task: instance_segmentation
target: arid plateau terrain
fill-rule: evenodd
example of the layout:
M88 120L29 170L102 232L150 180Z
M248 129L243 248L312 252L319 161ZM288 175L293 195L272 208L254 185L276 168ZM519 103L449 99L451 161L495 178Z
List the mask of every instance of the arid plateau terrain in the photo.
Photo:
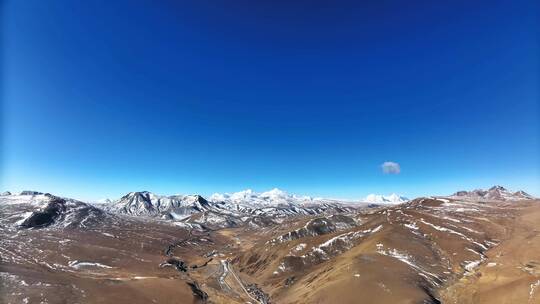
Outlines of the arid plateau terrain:
M460 191L445 197L424 197L387 204L345 202L289 195L277 189L263 193L243 192L230 195L215 195L207 199L197 195L158 196L149 192L132 192L117 200L91 204L40 192L4 193L0 197L0 303L427 303L540 303L540 200L520 191L512 193L499 185L488 190Z

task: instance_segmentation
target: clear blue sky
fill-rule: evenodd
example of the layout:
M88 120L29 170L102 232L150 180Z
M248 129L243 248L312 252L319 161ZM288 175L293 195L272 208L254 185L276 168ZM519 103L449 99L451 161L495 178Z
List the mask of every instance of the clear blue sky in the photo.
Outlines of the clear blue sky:
M260 191L276 187L295 193L344 198L359 198L371 193L398 193L411 197L500 184L540 195L539 148L538 5L531 1L349 1L71 1L3 1L2 171L1 190L34 189L82 199L117 197L129 191L148 190L164 194L229 192L250 188ZM383 174L381 164L387 160L401 164L401 174Z

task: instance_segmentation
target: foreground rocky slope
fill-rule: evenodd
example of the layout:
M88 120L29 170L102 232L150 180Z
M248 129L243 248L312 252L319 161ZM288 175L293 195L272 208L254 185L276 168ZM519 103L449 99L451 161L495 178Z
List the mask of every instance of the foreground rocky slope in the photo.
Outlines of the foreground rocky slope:
M33 192L14 195L7 193L0 196L0 260L1 303L326 303L540 303L540 297L540 201L507 195L502 200L474 199L464 195L418 198L400 205L374 208L345 206L301 197L293 203L274 190L274 199L269 195L239 198L226 197L206 199L196 196L154 197L149 193L133 193L122 198L126 212L99 208L79 201ZM222 225L221 218L238 222Z
M509 238L509 228L515 226L529 209L540 209L538 202L520 201L509 203L473 203L444 198L420 198L399 206L361 212L352 218L358 223L351 227L319 233L304 234L299 237L290 237L310 225L309 221L285 229L290 232L278 231L264 242L259 242L237 258L236 262L241 270L264 281L277 302L292 303L330 303L339 297L341 303L358 303L358 295L354 290L361 290L363 303L440 303L444 298L451 303L455 299L460 299L460 295L442 292L463 278L475 278L478 268L491 262L489 256L490 250ZM525 272L514 275L522 278L521 300L525 300L529 294L529 284L534 284L539 276ZM522 263L536 265L535 259ZM537 231L538 223L529 222ZM534 238L530 241L538 244L539 240Z

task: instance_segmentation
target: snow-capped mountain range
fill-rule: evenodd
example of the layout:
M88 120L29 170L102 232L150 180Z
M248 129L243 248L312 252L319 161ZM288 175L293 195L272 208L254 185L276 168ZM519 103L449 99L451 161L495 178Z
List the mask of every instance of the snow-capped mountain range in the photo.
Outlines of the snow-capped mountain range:
M60 201L77 202L77 209L84 210L75 212L84 218L90 213L97 215L101 209L110 214L119 214L147 218L155 218L169 221L179 225L194 227L213 229L246 225L257 227L279 223L286 217L305 215L336 214L353 211L358 207L370 207L374 205L392 205L406 203L408 199L393 193L387 196L372 194L359 201L347 201L295 195L278 189L273 190L258 193L251 190L246 190L234 193L214 194L207 199L199 195L174 195L168 196L158 195L147 191L137 192L131 192L116 200L104 200L92 205L65 198L60 198L51 195L33 191L24 191L18 194L2 193L7 201L32 201L42 197L44 209L51 200ZM506 201L514 200L535 199L523 191L511 192L500 186L495 186L487 190L460 191L450 196L462 200ZM65 204L55 203L53 207L37 213L36 218L41 220L47 217L54 221L68 209Z
M230 227L238 226L246 223L254 225L278 221L286 217L298 215L314 215L326 213L338 213L352 211L352 207L345 205L341 201L292 195L278 189L273 189L266 192L258 193L251 190L246 190L234 193L214 194L208 200L199 195L182 195L162 196L146 191L130 193L117 200L106 203L100 204L101 207L110 212L135 216L151 217L171 220L178 223L191 224L215 228Z
M307 205L331 203L353 203L355 202L342 200L322 198L312 198L314 197L291 194L277 188L264 192L256 192L250 189L245 190L233 193L223 193L225 194L215 193L208 198L209 201L222 203L242 205L261 208L264 207L290 205L299 205L303 206Z
M208 201L199 195L182 195L162 196L146 191L134 192L129 193L117 200L103 205L104 209L117 213L140 216L157 217L161 217L165 219L172 219L179 220L187 217L193 214L210 210L211 207Z
M400 204L409 201L409 199L405 197L397 195L398 194L393 193L393 194L386 196L374 194L371 194L367 196L362 201L374 204L382 204L386 205L391 204Z
M265 206L274 205L294 203L307 203L312 202L315 200L308 196L291 195L284 191L277 188L272 189L272 190L260 193L255 192L250 189L233 193L224 193L226 194L215 193L209 197L209 201L220 202L245 203L248 202L255 205Z

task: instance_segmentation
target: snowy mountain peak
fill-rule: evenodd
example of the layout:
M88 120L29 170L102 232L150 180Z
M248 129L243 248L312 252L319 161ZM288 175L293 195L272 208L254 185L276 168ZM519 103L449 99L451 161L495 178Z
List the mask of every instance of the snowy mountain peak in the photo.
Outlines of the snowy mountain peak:
M291 216L306 215L315 215L327 213L340 213L350 211L350 208L335 200L314 200L309 197L291 195L279 189L273 189L259 194L250 189L239 192L222 194L214 193L208 200L198 195L179 195L165 196L157 195L147 191L129 193L117 200L109 204L102 205L107 211L134 216L153 217L169 220L186 225L196 225L215 228L234 227L244 224L252 225L254 227Z
M293 195L277 188L267 191L259 193L249 189L243 191L232 193L223 193L225 194L215 193L208 199L213 202L225 202L239 204L258 206L274 206L281 205L310 203L314 201L310 196L303 196Z
M264 192L260 194L260 197L267 198L275 199L278 198L285 198L289 196L288 193L277 188L273 188L272 190Z
M526 199L531 199L535 198L531 195L522 190L520 190L518 191L513 194L514 196Z
M139 192L131 192L119 199L109 204L106 209L115 212L133 215L160 216L168 219L173 218L177 219L184 218L192 214L205 211L209 209L209 202L200 195L182 195L162 196L146 191Z
M209 198L210 201L212 201L216 202L228 200L236 201L247 200L254 197L257 197L257 195L254 191L250 189L246 189L238 192L230 193L216 193L212 194Z
M230 196L230 198L234 200L241 199L247 199L253 197L255 192L254 191L250 189L246 189L246 190L241 191L230 194L225 194L225 196Z
M398 204L403 203L408 201L408 199L406 198L393 193L393 194L387 196L374 194L370 194L362 200L365 202L376 204Z
M492 187L487 191L499 191L506 192L508 191L505 187L498 185L496 185Z

